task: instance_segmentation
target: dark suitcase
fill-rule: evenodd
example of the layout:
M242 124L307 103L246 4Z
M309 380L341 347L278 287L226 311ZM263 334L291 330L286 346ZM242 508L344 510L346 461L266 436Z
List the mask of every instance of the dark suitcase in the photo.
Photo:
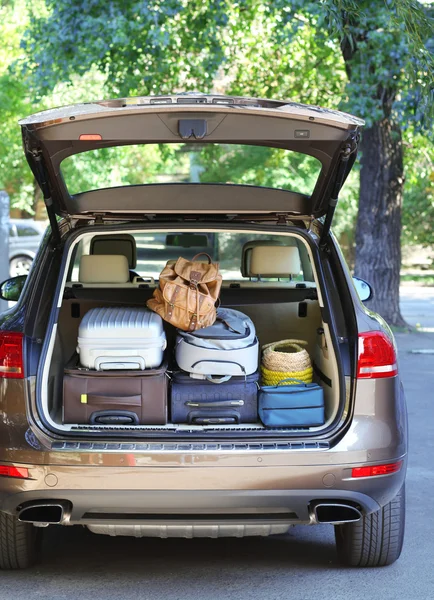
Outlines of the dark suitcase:
M192 379L189 374L182 372L175 372L172 377L171 400L171 419L173 423L183 423L208 425L213 424L227 424L254 423L258 421L258 415L257 400L259 372L243 377L231 377L229 381L218 383L208 381Z
M67 424L122 425L158 425L167 423L167 391L168 387L167 364L163 364L160 368L141 371L134 370L128 371L94 371L76 368L67 368L64 373L63 390L63 422Z

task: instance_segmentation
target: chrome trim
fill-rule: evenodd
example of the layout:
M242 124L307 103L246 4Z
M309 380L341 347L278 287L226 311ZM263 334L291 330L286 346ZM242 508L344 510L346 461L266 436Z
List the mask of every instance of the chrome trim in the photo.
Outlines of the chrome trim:
M166 538L211 538L230 537L265 536L283 534L287 532L293 523L243 523L242 520L240 522L223 524L199 524L189 523L171 524L90 524L86 525L92 533L114 536L153 537Z
M70 503L61 501L53 502L40 502L36 501L22 507L18 507L18 520L21 522L30 523L34 523L42 527L48 526L50 524L66 524L69 522L72 508ZM23 518L28 511L35 509L53 508L52 507L60 508L60 519L56 520L49 520L45 519L37 520Z
M347 523L358 522L363 516L359 509L345 502L332 502L320 501L312 504L310 512L311 523L319 524L323 524L327 523L337 525ZM333 508L337 509L337 519L320 519L318 516L318 509L323 507ZM339 519L339 510L343 510L341 509L352 511L354 518Z

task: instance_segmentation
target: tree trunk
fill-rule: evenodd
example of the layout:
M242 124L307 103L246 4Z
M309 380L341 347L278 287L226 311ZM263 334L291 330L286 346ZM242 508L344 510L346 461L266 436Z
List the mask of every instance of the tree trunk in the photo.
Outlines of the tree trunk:
M401 213L403 189L403 153L401 131L398 125L392 123L390 119L384 118L363 132L361 144L362 157L361 164L359 208L356 227L356 249L355 274L373 285L374 297L368 304L370 309L380 314L391 325L402 327L407 326L400 312L399 297L401 254L400 238L401 232Z

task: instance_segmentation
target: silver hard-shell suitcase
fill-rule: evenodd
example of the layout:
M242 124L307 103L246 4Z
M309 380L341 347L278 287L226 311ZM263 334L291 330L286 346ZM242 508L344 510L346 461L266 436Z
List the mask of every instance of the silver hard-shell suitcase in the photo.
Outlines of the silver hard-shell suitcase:
M135 307L104 307L89 310L82 319L79 327L77 351L80 358L80 364L85 367L98 370L130 369L151 369L159 367L163 360L163 353L166 346L166 338L161 317L155 313L145 308Z

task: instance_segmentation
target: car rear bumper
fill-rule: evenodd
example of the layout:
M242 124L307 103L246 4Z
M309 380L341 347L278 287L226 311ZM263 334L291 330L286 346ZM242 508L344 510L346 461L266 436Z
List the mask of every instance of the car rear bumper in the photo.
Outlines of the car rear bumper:
M136 535L151 535L150 531L166 532L166 537L193 525L199 531L210 531L210 527L234 532L263 531L252 535L281 532L293 524L312 524L316 522L313 507L317 501L342 502L358 507L363 514L374 512L393 498L402 486L405 476L405 460L400 472L389 475L358 479L351 479L351 468L347 465L240 467L145 467L63 466L15 465L28 468L31 479L0 478L0 510L17 516L23 507L35 503L61 503L65 507L61 524L78 524L96 526L136 527Z

